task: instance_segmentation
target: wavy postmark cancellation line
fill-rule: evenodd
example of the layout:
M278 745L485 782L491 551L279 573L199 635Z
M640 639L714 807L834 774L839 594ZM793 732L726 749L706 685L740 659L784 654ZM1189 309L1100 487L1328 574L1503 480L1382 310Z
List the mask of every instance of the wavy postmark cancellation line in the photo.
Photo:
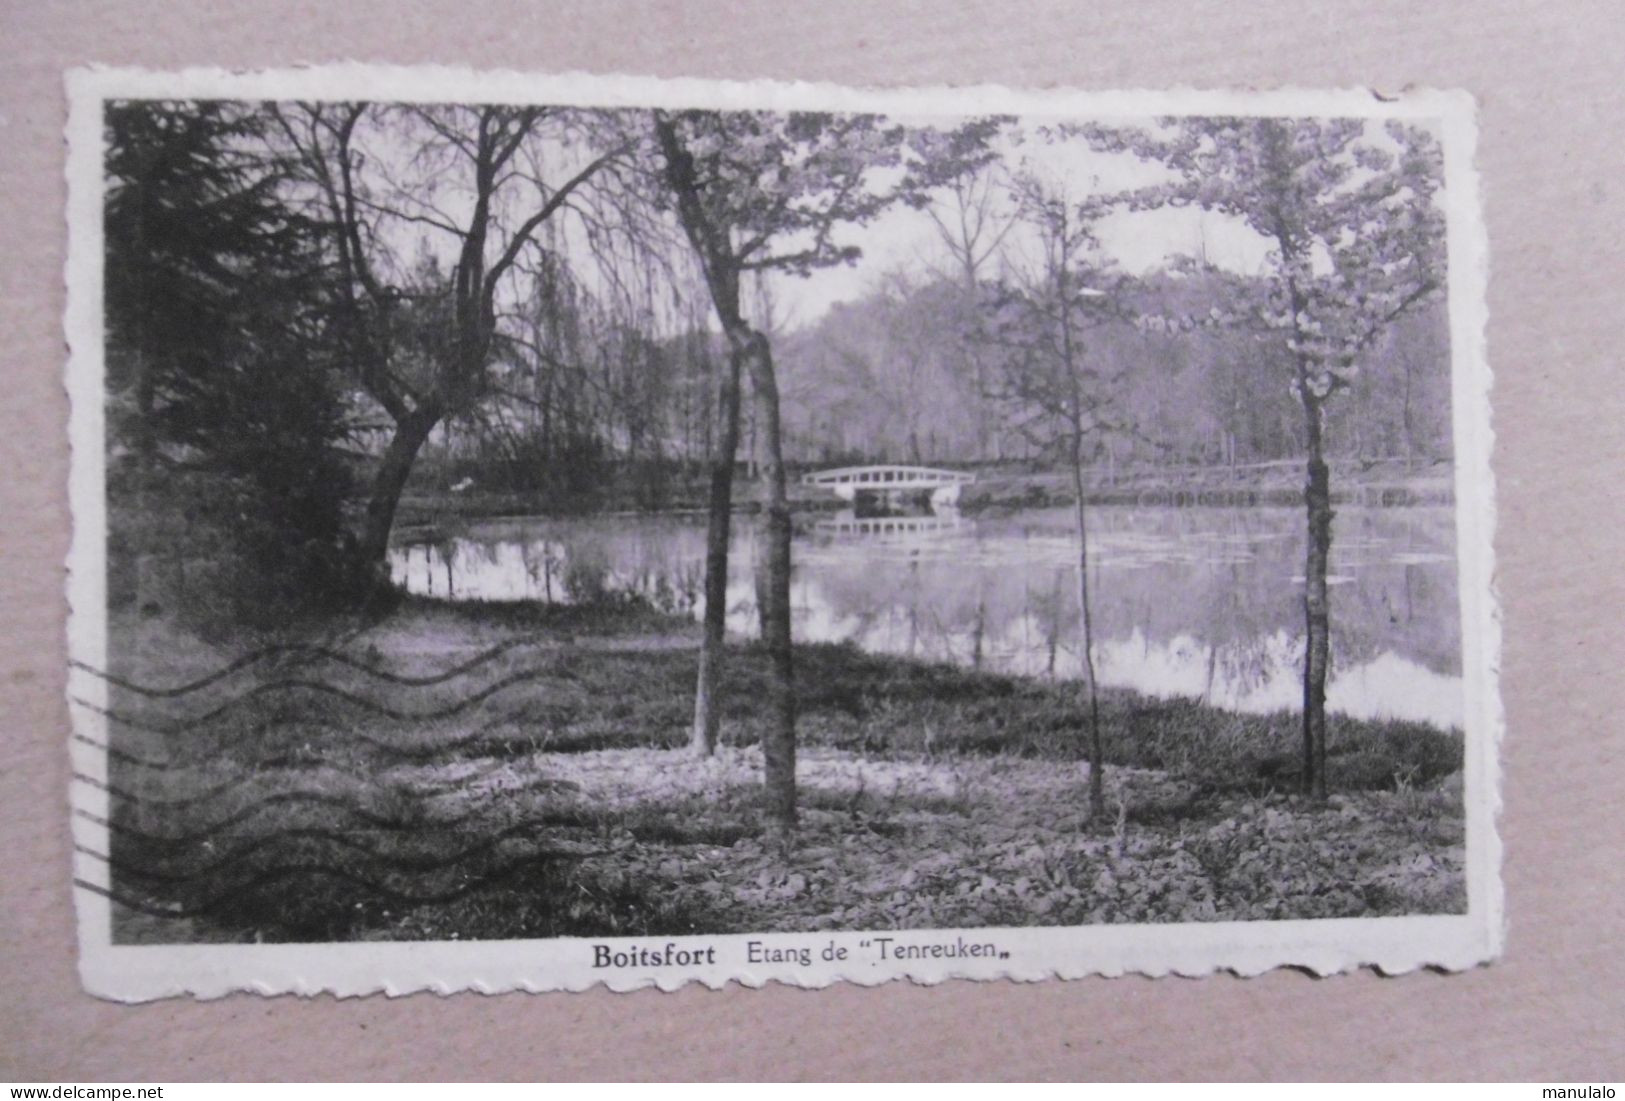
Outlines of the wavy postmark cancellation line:
M68 333L75 534L70 558L73 876L86 987L124 1001L179 994L548 990L1002 978L1464 968L1494 959L1502 940L1497 801L1499 619L1494 601L1485 281L1471 98L1458 92L881 90L347 66L253 73L86 70L70 74Z

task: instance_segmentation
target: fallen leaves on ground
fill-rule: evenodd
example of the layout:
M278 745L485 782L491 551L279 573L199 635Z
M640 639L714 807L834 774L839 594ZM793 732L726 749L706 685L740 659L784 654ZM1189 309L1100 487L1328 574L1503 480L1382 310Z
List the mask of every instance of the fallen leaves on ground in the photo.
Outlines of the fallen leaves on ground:
M1013 759L871 760L833 749L804 752L797 768L803 808L796 838L787 848L764 842L759 833L760 752L750 747L703 758L672 750L614 750L565 755L540 754L512 768L558 782L619 845L578 870L585 881L598 872L646 893L708 931L921 928L1340 917L1461 910L1464 905L1460 809L1446 792L1366 792L1316 805L1288 797L1206 797L1154 770L1111 769L1107 777L1107 816L1092 825L1086 815L1087 765Z

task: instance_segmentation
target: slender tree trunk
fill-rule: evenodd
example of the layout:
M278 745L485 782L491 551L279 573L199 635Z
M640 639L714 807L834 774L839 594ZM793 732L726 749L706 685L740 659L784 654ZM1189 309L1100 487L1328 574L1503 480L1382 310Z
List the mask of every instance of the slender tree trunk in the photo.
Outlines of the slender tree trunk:
M759 638L765 642L772 629L769 620L769 612L771 582L766 540L759 536L755 542L752 579L756 601ZM766 505L759 499L757 524L759 531L765 535ZM766 498L765 484L759 486L759 497Z
M1329 470L1323 454L1321 403L1305 391L1303 398L1306 420L1308 458L1305 497L1308 531L1305 581L1306 651L1303 686L1303 792L1323 800L1327 793L1325 769L1326 741L1325 699L1329 660L1329 603L1327 575L1332 536L1332 511L1329 484Z
M913 658L917 655L919 639L919 598L918 559L912 559L909 565L910 579L908 599L908 657Z
M709 504L703 633L696 686L694 716L690 745L697 754L707 756L714 752L718 739L721 709L721 682L724 658L729 547L731 531L732 486L739 434L741 353L733 351L721 380L718 405L718 447L712 459Z
M1086 499L1083 465L1083 448L1085 399L1080 378L1079 350L1074 336L1071 312L1068 270L1064 254L1054 274L1062 308L1060 328L1062 359L1070 394L1067 412L1070 430L1068 443L1075 502L1075 518L1078 542L1078 586L1082 656L1087 685L1090 718L1089 741L1090 768L1088 817L1091 822L1098 820L1104 809L1103 782L1103 748L1099 722L1098 693L1092 651L1092 624L1089 598ZM1063 216L1059 239L1067 241L1067 224Z
M1402 420L1404 439L1405 470L1408 475L1414 468L1414 433L1412 405L1413 366L1408 353L1405 357L1402 414Z
M1060 632L1062 580L1062 571L1057 569L1047 603L1050 621L1047 630L1047 659L1046 676L1053 681L1056 671Z
M397 423L395 431L384 453L369 496L360 545L362 560L378 577L380 584L387 578L387 557L389 540L399 499L411 470L416 454L442 416L438 406L426 405L414 410Z
M1330 498L1329 469L1325 458L1323 396L1318 396L1311 387L1310 366L1301 351L1296 352L1297 391L1305 416L1305 447L1307 455L1305 498L1307 525L1304 602L1306 630L1306 648L1303 672L1302 745L1302 790L1304 794L1323 800L1327 793L1325 770L1325 702L1329 655L1329 602L1327 578L1333 516ZM1296 342L1301 346L1304 336L1296 320L1304 314L1305 300L1293 276L1287 279ZM1274 235L1283 258L1295 257L1294 240L1279 221Z
M1098 819L1104 810L1103 779L1103 745L1100 727L1096 675L1092 654L1092 628L1088 578L1088 559L1085 491L1081 457L1081 442L1074 436L1072 447L1072 471L1075 496L1075 518L1079 549L1078 580L1082 658L1087 682L1090 721L1089 744L1090 766L1088 815L1091 821Z
M552 428L553 410L553 386L550 378L543 386L541 406L540 443L540 452L547 462L551 463L554 457L554 448Z
M763 450L761 470L765 503L759 520L766 567L762 609L763 639L773 671L769 689L769 722L763 737L764 777L771 828L787 835L796 824L796 715L791 637L790 575L792 526L782 449L778 391L769 341L760 333L750 332L743 345L749 362Z

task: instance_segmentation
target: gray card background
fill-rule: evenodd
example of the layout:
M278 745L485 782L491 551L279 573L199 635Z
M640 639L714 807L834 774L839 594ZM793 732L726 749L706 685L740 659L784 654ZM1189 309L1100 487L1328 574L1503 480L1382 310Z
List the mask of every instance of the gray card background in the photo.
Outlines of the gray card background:
M1579 1082L1625 1078L1625 637L1619 629L1625 535L1625 386L1620 371L1625 235L1625 26L1617 0L1400 0L1139 0L1125 4L999 1L778 3L480 1L294 3L283 0L187 0L59 3L0 2L0 271L0 1074L13 1081L371 1078L787 1077L1258 1078L1522 1078ZM1509 947L1502 963L1466 974L1316 979L1289 970L1260 977L839 988L483 996L178 1002L121 1008L79 992L70 897L62 579L69 532L63 365L63 69L80 64L270 66L341 59L682 76L804 78L857 84L990 83L1085 86L1462 86L1478 96L1491 257L1489 349L1494 372L1500 514L1498 581L1505 609L1505 814Z

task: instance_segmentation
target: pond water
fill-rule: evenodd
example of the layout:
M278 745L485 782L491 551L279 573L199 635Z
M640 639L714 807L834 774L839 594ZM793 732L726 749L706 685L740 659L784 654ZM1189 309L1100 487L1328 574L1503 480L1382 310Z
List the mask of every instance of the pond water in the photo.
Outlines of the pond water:
M1035 676L1080 677L1077 549L1070 508L964 516L950 512L863 518L849 512L798 518L792 585L795 638L807 641L849 641L867 650ZM1250 713L1300 707L1304 514L1297 508L1100 507L1090 509L1090 588L1099 681L1160 697L1189 696ZM1453 512L1450 508L1344 509L1336 515L1331 575L1333 668L1327 697L1331 710L1359 717L1395 717L1460 728L1463 711ZM578 519L492 520L428 542L407 536L392 552L393 577L411 592L452 598L582 602L612 591L635 591L669 611L702 614L705 522L701 516L615 516ZM754 522L737 516L731 554L728 624L741 637L756 633Z

